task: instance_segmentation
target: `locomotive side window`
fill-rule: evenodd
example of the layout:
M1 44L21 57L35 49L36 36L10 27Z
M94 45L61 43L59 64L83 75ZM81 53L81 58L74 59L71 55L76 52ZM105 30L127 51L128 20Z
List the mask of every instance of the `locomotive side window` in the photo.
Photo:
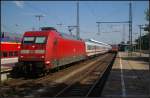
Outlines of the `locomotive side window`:
M36 37L24 37L23 43L27 43L28 44L29 43L33 43L35 38Z
M40 44L44 44L46 41L46 37L36 37L35 42L35 43Z

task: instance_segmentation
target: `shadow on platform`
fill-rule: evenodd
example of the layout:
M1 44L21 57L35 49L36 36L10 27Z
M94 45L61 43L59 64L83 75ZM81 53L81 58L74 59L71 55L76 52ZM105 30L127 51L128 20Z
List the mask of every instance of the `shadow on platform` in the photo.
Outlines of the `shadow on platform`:
M123 77L125 88L126 97L123 96L122 88L121 71L120 69L112 69L112 71L110 75L109 76L102 93L102 98L104 97L105 98L150 98L149 93L149 80L150 82L149 78L150 76L148 68L147 70L141 70L137 69L139 70L133 69L123 69Z
M140 61L149 62L149 57L122 57L123 60L127 60Z

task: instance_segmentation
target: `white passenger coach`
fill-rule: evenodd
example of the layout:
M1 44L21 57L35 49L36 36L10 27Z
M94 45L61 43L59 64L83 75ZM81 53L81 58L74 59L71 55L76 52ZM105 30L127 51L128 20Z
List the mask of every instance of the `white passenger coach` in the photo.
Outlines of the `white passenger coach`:
M103 54L109 52L111 49L111 45L101 42L91 39L89 39L85 41L86 48L86 52L87 56L91 56L99 54Z

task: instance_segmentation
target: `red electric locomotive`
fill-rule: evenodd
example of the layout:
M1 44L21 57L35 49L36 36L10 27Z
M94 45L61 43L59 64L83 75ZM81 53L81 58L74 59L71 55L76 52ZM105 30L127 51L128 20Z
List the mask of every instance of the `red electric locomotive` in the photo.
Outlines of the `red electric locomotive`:
M1 55L1 64L15 63L18 62L18 53L20 49L20 43L12 42L1 42L0 45L1 50L0 48L1 53L0 51Z
M78 39L74 37L69 35L58 32L57 30L51 27L45 27L40 31L29 31L24 34L21 46L21 49L19 57L19 61L13 69L13 73L14 72L19 74L19 72L23 72L23 74L27 73L31 73L39 75L39 74L47 72L50 69L54 68L67 64L85 59L86 55L85 49L85 45L84 41L80 40L76 40Z

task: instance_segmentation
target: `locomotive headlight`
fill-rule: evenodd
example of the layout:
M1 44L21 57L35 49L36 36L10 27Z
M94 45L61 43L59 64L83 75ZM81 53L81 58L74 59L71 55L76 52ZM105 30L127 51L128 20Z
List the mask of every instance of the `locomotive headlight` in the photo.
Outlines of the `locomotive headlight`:
M45 52L45 50L35 50L35 53L44 54Z
M51 62L49 61L44 62L47 64L48 64Z
M41 58L44 58L44 56L41 56Z
M29 50L21 50L20 53L23 54L28 54L29 52Z

